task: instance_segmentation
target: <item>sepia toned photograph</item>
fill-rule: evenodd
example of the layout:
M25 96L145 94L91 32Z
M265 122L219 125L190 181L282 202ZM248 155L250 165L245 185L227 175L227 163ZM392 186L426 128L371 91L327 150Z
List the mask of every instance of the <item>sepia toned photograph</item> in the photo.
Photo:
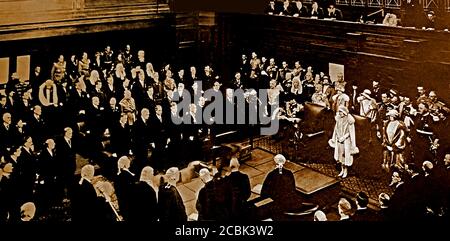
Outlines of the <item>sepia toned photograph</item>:
M272 236L279 233L276 224L280 221L303 222L327 221L331 222L450 221L450 0L111 0L0 0L0 191L0 226L26 222L45 224L100 223L180 224L170 231L173 236L208 238L219 236ZM205 222L247 225L193 228L189 225Z

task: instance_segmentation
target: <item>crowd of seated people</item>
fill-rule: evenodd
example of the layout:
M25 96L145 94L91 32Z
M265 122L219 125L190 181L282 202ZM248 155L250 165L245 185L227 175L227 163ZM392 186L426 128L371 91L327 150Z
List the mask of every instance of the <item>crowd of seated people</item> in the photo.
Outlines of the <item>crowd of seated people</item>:
M336 8L334 4L332 3L325 6L319 6L319 3L317 1L313 1L311 5L307 7L301 0L289 1L291 0L280 1L270 0L265 10L266 14L283 16L302 17L307 17L315 19L326 19L343 20L343 15L341 10ZM325 11L323 7L326 7Z
M395 89L385 90L375 81L372 90L361 91L347 84L342 73L332 79L325 72L316 71L311 65L304 69L300 61L296 61L292 67L284 60L279 68L275 58L260 57L254 51L249 59L245 53L232 69L235 73L233 80L224 80L208 65L198 72L196 66L191 66L188 71L181 67L176 68L168 64L155 69L142 49L135 53L128 44L125 49L115 52L109 47L95 53L95 58L90 59L88 53L83 52L80 58L73 54L67 62L62 54L55 62L49 74L41 73L41 68L37 65L28 81L20 79L14 73L5 90L6 95L0 96L0 113L2 120L0 127L0 149L2 176L1 183L2 201L0 217L4 220L17 214L20 206L26 202L35 201L39 216L46 216L52 207L64 199L77 200L78 177L75 173L81 155L93 165L99 166L103 176L111 181L117 177L115 162L123 156L129 156L133 163L127 172L138 173L146 166L150 166L158 172L163 172L170 166L182 166L193 160L201 160L209 153L202 150L202 141L218 128L214 125L205 125L197 114L203 112L214 99L203 94L209 89L227 96L224 105L232 105L235 113L243 110L236 108L232 93L241 88L246 94L246 111L254 104L268 116L282 120L288 124L301 120L303 104L310 102L334 112L341 105L348 107L352 112L370 119L373 126L374 136L378 135L385 151L383 167L388 172L405 170L405 164L411 154L416 162L437 161L440 134L435 128L446 124L448 109L437 97L435 91L426 92L422 87L418 88L420 96L416 98L400 96ZM184 90L199 97L188 100L188 108L180 110L177 104L182 102ZM268 103L259 102L257 89L266 89ZM187 117L189 124L178 125L175 120ZM392 132L402 132L394 137L403 139L392 139ZM419 145L421 149L413 149L411 143ZM411 152L406 150L426 150L430 151ZM112 189L105 183L106 190ZM215 123L214 114L210 120Z
M444 157L448 159L448 139L449 121L448 117L450 110L438 97L435 90L427 90L422 86L417 86L417 96L408 96L400 94L398 90L384 86L380 80L373 80L371 88L359 89L358 83L347 83L342 73L338 73L335 79L322 72L316 71L309 65L305 70L298 60L291 69L286 61L282 61L279 68L274 58L258 57L257 53L253 53L250 62L244 54L237 75L239 83L245 82L242 78L251 83L252 76L259 76L259 87L268 88L269 99L279 99L279 108L274 112L279 119L284 121L281 125L295 126L287 131L292 135L300 136L302 132L300 125L296 125L303 117L304 105L311 103L321 107L325 110L337 112L339 106L346 106L353 115L357 115L366 119L369 124L369 135L365 141L381 147L384 154L367 161L382 163L380 168L390 174L399 173L407 178L411 176L411 169L413 165L430 169L427 174L424 169L416 171L422 176L432 175L427 186L414 187L408 191L412 196L415 191L422 195L432 197L417 207L420 214L415 218L423 218L433 216L449 216L448 209L448 196L442 197L439 190L448 190L448 161L440 162ZM400 218L402 214L394 213L392 218ZM440 204L432 204L438 198ZM401 195L394 192L394 197ZM396 212L403 208L397 207ZM411 199L412 204L417 199ZM432 166L438 167L433 170Z
M342 20L354 21L363 23L380 24L387 26L392 26L413 27L418 29L431 30L436 30L436 16L434 10L424 10L421 4L416 0L408 0L401 4L401 10L403 11L402 18L393 12L391 12L384 8L374 10L374 12L368 13L365 9L361 11L361 16L357 19L352 19L349 17L345 17L340 9L336 8L336 5L334 1L312 1L311 4L306 4L299 0L269 0L265 9L265 14L280 16L299 17L315 19ZM443 29L449 30L445 26Z

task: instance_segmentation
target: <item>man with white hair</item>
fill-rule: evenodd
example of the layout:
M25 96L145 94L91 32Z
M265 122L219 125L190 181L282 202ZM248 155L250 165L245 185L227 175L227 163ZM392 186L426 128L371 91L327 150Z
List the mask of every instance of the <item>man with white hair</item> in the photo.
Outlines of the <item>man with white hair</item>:
M269 173L264 180L261 192L261 196L265 198L270 198L277 202L283 203L283 204L297 196L295 192L296 192L295 181L293 173L289 170L283 167L286 162L286 158L281 154L279 154L274 157L274 161L277 167Z
M187 221L186 209L181 196L177 189L176 185L179 180L180 174L179 169L175 167L170 167L166 172L166 180L161 180L158 193L158 203L159 219L161 222L174 223L181 223Z
M40 176L40 181L42 181L42 185L39 185L40 193L39 198L37 203L40 208L41 214L47 215L52 205L56 205L60 203L63 199L64 191L61 184L62 180L61 179L60 165L60 160L56 154L56 145L54 139L47 139L45 142L45 148L41 152L38 157L38 168Z
M81 170L81 178L78 184L79 184L73 196L72 201L72 221L77 222L93 222L97 217L97 209L96 211L98 201L97 194L93 185L92 184L95 172L95 169L93 165L88 164L83 166Z
M239 171L240 164L237 158L233 157L230 161L229 167L231 172L226 179L228 179L230 186L232 189L232 196L231 219L234 220L242 220L242 218L246 218L247 206L247 201L251 194L250 181L248 175L243 173Z
M384 193L380 193L378 197L378 201L380 206L380 210L376 212L377 216L377 221L388 221L390 218L390 208L389 210L390 202L390 197L388 194Z
M350 203L346 198L342 198L339 200L338 207L338 212L340 216L340 221L350 221L351 211L352 208Z
M131 205L131 200L133 192L133 189L135 181L135 174L130 171L131 161L128 156L121 156L117 162L118 171L116 179L114 183L117 196L120 208L121 214L125 220L129 220L129 209Z
M221 207L217 207L217 203L215 201L215 195L217 195L215 192L215 187L212 175L210 171L206 168L202 168L199 172L200 179L205 185L199 190L196 203L196 208L198 212L198 220L203 221L213 221L221 218L216 216L216 209Z

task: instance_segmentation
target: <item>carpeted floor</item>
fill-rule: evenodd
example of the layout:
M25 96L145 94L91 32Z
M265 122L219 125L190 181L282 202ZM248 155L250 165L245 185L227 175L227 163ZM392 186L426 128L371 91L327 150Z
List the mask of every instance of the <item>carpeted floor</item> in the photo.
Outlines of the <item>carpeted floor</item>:
M309 150L297 150L293 154L292 149L287 148L286 143L284 143L280 140L275 140L271 137L262 137L254 140L254 146L273 153L284 153L288 158L291 157L293 162L300 163L331 177L337 177L339 172L332 157L332 149L327 148L323 143L325 138L317 137L313 140L305 141L305 145L310 146ZM349 197L354 197L358 192L363 191L367 193L370 199L370 203L375 206L377 205L378 196L382 191L388 194L392 194L393 190L389 185L390 179L388 175L381 170L381 168L377 169L378 164L368 163L369 161L359 157L355 159L355 164L348 177L341 181L342 191L346 193ZM307 156L318 157L317 159L309 158L306 161L304 158L300 158L295 154L302 153L300 156ZM362 151L371 147L363 147ZM368 166L370 166L370 168L363 169ZM366 156L371 156L367 154Z

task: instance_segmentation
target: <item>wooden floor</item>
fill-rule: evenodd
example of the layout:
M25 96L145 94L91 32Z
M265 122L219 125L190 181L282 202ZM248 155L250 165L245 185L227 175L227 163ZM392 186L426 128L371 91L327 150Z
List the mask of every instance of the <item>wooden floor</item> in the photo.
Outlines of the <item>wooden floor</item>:
M293 172L296 179L296 183L298 194L307 198L308 202L317 203L321 209L325 210L331 217L337 217L336 211L334 206L339 198L340 189L339 180L333 177L328 176L315 170L305 166L291 162L287 162L285 167ZM259 184L262 185L268 173L276 167L273 158L273 153L257 148L252 151L252 157L248 160L241 164L240 171L248 175L250 179L250 184L252 189ZM181 170L182 180L177 186L179 192L183 199L186 209L187 216L194 217L197 212L195 206L197 198L198 192L204 185L197 174L193 173L191 164L186 168ZM260 196L256 193L252 192L250 200L256 199ZM312 219L312 214L304 217L307 220Z

